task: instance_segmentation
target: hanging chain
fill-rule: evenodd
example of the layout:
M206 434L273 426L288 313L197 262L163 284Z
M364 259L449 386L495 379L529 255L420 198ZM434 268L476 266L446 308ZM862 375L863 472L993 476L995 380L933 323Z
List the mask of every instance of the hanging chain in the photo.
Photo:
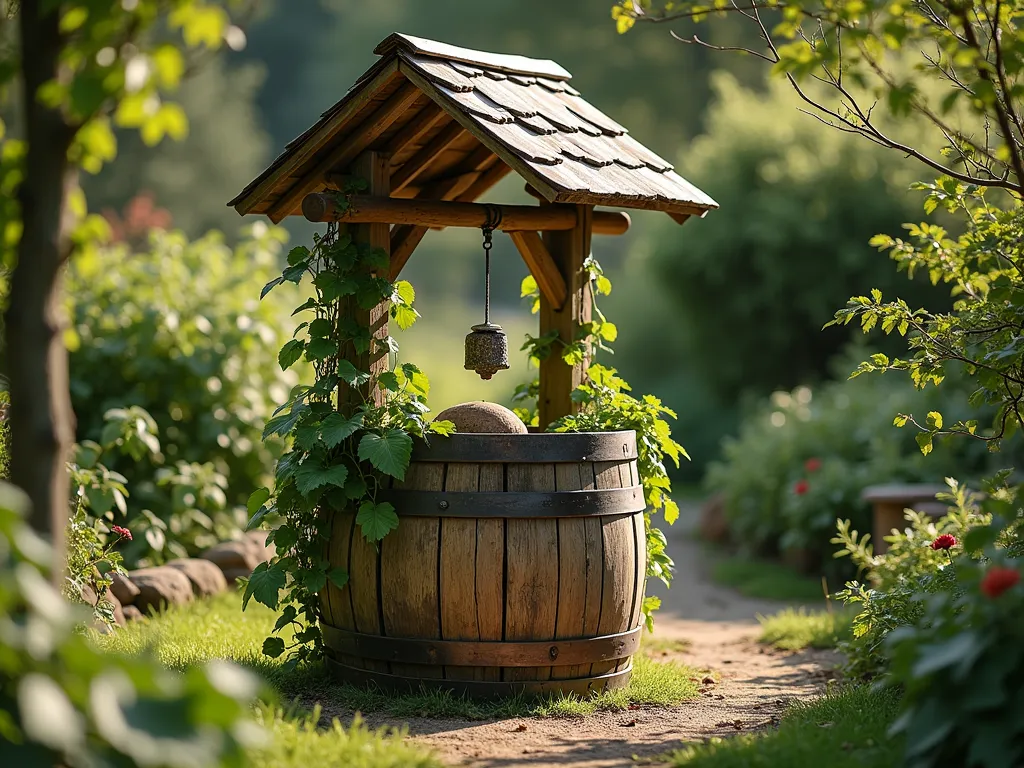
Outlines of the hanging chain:
M485 325L489 325L490 283L490 261L492 244L492 232L500 226L503 217L501 208L497 206L485 205L485 222L482 228L483 238L483 246L485 257Z

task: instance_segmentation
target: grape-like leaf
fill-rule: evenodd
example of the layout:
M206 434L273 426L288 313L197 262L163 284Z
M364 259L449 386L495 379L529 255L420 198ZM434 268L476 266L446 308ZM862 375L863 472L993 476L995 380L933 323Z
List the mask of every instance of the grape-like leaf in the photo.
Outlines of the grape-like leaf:
M260 603L272 609L277 610L280 592L286 585L286 576L284 570L277 564L273 565L265 562L259 564L252 573L246 586L243 598L243 611L252 597Z
M285 650L285 644L283 638L271 636L265 639L262 647L262 651L264 655L272 658L276 658L282 655Z
M363 425L363 413L358 413L347 419L339 413L332 413L325 418L321 425L321 436L327 446L333 448L352 435Z
M328 579L339 589L344 587L349 582L349 575L347 571L339 567L335 567L327 573Z
M399 525L399 519L391 503L383 502L377 505L370 501L366 501L361 504L355 520L360 526L365 539L369 542L378 542Z
M306 349L306 356L307 360L312 361L322 360L335 354L338 350L337 344L332 339L315 337L310 339Z
M350 386L355 387L361 386L369 381L370 374L359 371L349 360L339 360L337 368L337 375Z
M358 455L360 459L369 461L377 470L403 481L410 461L412 446L412 440L410 436L399 429L392 428L386 430L383 434L369 433L363 436L358 447Z
M316 462L306 461L296 471L295 475L296 485L301 494L307 496L317 489L326 485L344 487L348 474L348 468L341 464L325 467Z

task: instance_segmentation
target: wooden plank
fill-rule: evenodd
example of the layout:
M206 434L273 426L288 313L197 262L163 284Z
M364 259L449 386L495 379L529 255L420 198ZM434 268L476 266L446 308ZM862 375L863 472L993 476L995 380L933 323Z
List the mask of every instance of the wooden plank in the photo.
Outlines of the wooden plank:
M447 640L479 640L476 599L477 519L448 518L441 520L440 595L441 638ZM454 463L448 465L443 490L454 492L478 492L480 482L480 464ZM447 679L473 680L483 678L483 667L446 667L444 672Z
M592 234L615 235L625 234L631 226L631 218L628 213L617 211L613 212L600 210L593 210ZM523 186L527 193L542 203L549 202L534 188L529 183Z
M585 634L589 561L587 556L586 519L557 519L559 571L558 601L555 638L559 639L582 638ZM583 489L582 472L593 473L590 464L561 463L555 465L556 490L561 491L578 491ZM581 671L580 665L552 666L551 679L566 679L584 676L589 673L589 665Z
M504 595L505 573L505 521L500 519L482 519L477 521L477 534L475 582L478 628L480 640L500 641L504 639L504 622L505 602ZM486 464L480 466L479 487L480 492L499 492L504 490L505 476L504 464ZM481 668L481 680L501 681L501 667L496 667Z
M385 149L394 158L407 149L419 142L425 134L431 130L446 114L442 108L432 101L409 119L408 123L399 130L387 143Z
M550 307L556 311L561 310L567 298L567 289L565 280L537 232L531 231L512 231L509 235L536 281L541 294L545 296Z
M635 513L633 517L633 523L635 539L635 581L634 585L635 591L634 604L628 629L636 628L642 622L642 607L645 596L646 579L647 551L646 529L643 513Z
M303 134L289 146L294 148L289 150L254 183L229 203L242 215L249 213L272 194L280 182L293 174L295 170L326 144L353 118L369 104L375 96L393 83L399 76L398 62L380 63L384 66L374 65L379 71L363 84L357 86L344 98L332 107L318 123Z
M628 629L635 593L635 545L632 515L624 515L620 517L605 517L601 518L603 550L602 565L602 595L601 616L598 628L598 635L619 633ZM595 484L598 489L623 487L618 462L596 462L594 466ZM617 670L620 663L612 662L599 662L591 665L591 675L605 674Z
M285 217L298 209L305 195L313 191L324 183L327 173L344 169L385 132L395 121L420 95L418 90L411 82L402 86L377 109L365 118L345 139L310 168L275 203L267 215L277 224Z
M465 129L457 122L453 120L447 125L432 139L401 166L396 172L392 174L391 185L392 192L398 192L413 181L441 155L465 134Z
M339 310L342 315L352 319L361 327L368 327L374 339L385 339L388 335L389 302L385 301L368 310L360 308L352 296L339 301ZM355 160L352 167L355 173L368 181L370 194L384 196L389 195L389 157L385 154L372 151L365 153ZM346 345L345 359L349 360L359 371L377 373L387 370L388 362L386 350L381 344L371 343L370 350L364 354L356 354L351 345ZM386 223L371 223L349 226L348 230L354 242L364 243L390 251L390 230ZM382 394L378 389L372 393L365 388L359 392L352 392L346 384L340 383L338 393L338 409L344 413L351 413L369 397L378 404L382 404Z
M354 528L350 549L350 577L348 588L351 592L352 607L356 631L366 634L378 635L383 634L382 616L379 598L378 581L380 573L379 555L376 546L366 541L358 525ZM358 666L374 671L389 672L389 666L387 662L372 660L361 660Z
M507 570L506 579L505 640L548 640L554 638L556 628L559 580L557 521L553 519L507 519L506 546ZM553 464L508 464L507 485L510 492L528 490L555 491L555 472ZM504 668L503 679L508 681L527 680L545 680L550 678L550 667Z
M328 543L327 557L332 566L342 568L351 575L350 553L355 514L351 511L328 513L333 515L331 539ZM347 585L340 589L330 579L321 595L325 622L341 629L356 630L351 598L351 587ZM340 656L341 662L353 666L359 666L359 660L350 656Z
M580 325L591 321L592 299L587 277L583 270L583 262L590 255L593 210L592 206L578 206L577 227L564 233L545 233L544 240L548 251L563 277L567 288L567 299L561 307L556 307L542 294L540 298L540 336L555 330L561 340L567 344L575 340ZM583 382L589 359L569 367L558 354L552 354L540 362L540 385L538 401L539 424L544 427L561 417L573 413L578 406L571 399L571 392Z
M381 595L384 629L387 636L423 639L440 639L439 577L440 518L402 517L398 528L381 541ZM404 482L396 483L396 487L423 490L443 490L444 465L439 463L412 463L409 468ZM392 673L411 677L438 678L443 676L443 667L391 662Z
M510 149L501 141L481 127L472 116L465 114L456 104L437 89L430 81L417 71L415 67L403 61L399 65L400 72L443 107L471 133L523 177L529 181L549 199L553 199L557 190L549 184L545 178L531 165Z

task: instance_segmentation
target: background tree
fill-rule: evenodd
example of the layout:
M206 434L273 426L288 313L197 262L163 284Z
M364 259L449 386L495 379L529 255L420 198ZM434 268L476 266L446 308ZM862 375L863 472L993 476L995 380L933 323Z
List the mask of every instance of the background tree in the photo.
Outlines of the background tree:
M146 142L155 143L165 136L181 138L187 130L187 119L178 105L161 101L160 93L176 88L187 66L177 45L153 42L149 34L164 21L188 49L217 49L231 29L225 8L199 0L140 0L134 3L3 1L0 16L5 20L2 35L13 43L0 53L0 86L9 94L11 84L20 96L20 123L13 132L19 139L5 139L2 186L18 195L3 206L4 264L11 267L10 300L4 316L5 346L11 395L12 480L25 490L31 502L32 525L59 542L67 517L68 483L64 462L74 436L74 419L68 391L68 365L63 336L62 268L76 248L87 248L104 229L101 219L85 216L84 199L77 190L79 169L96 172L117 153L111 124L138 129ZM13 36L6 26L17 23Z

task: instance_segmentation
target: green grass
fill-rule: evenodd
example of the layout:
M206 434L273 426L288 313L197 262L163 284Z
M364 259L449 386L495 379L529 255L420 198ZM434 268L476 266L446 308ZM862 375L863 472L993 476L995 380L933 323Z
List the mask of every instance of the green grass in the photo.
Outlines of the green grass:
M839 641L850 639L851 633L851 625L853 614L848 610L818 611L809 612L804 608L787 608L768 617L757 615L762 628L759 641L783 650L795 651L810 648L822 649L835 648Z
M715 563L712 572L712 578L718 583L735 588L739 592L752 598L805 602L820 601L824 596L821 580L802 575L783 565L771 562L738 557L721 559Z
M662 637L645 632L642 637L641 652L651 656L685 653L692 645L691 641L685 639L667 638Z
M673 706L698 695L699 681L705 674L676 662L656 662L641 653L634 657L634 669L628 687L595 697L555 696L544 699L511 698L484 703L448 693L429 691L407 694L385 694L377 690L335 683L320 667L308 667L285 672L281 661L261 656L261 645L277 618L275 613L253 601L244 613L240 611L238 594L229 594L172 609L156 618L132 624L121 631L105 636L96 635L95 642L109 651L130 654L150 648L164 665L178 670L215 658L229 658L260 673L286 699L325 701L363 713L380 712L399 718L417 717L480 719L531 716L581 716L600 711L626 710L630 705Z
M790 708L776 730L721 739L713 739L704 744L690 746L657 759L676 768L788 768L826 765L831 768L896 768L902 764L902 740L889 740L886 731L898 712L898 696L893 692L877 692L866 686L840 688L811 703L797 703Z
M328 728L318 727L319 711L301 714L263 707L258 710L257 719L267 727L273 737L263 746L249 750L250 765L271 768L441 768L442 764L432 755L403 742L404 731L385 729L369 730L357 717L347 729L335 719Z
M174 608L156 618L132 623L127 628L109 635L93 634L94 643L112 653L134 654L149 649L165 665L174 669L183 669L216 658L231 659L258 672L285 696L296 696L308 673L285 673L281 662L263 657L260 651L263 641L276 619L275 613L253 602L247 611L241 612L239 594L229 593L213 599ZM405 742L403 732L396 729L368 729L356 719L347 729L335 719L328 728L318 727L319 709L303 712L293 705L286 710L268 702L260 702L255 709L256 719L267 728L270 737L264 745L249 749L251 765L282 768L441 768L442 764L429 752Z

